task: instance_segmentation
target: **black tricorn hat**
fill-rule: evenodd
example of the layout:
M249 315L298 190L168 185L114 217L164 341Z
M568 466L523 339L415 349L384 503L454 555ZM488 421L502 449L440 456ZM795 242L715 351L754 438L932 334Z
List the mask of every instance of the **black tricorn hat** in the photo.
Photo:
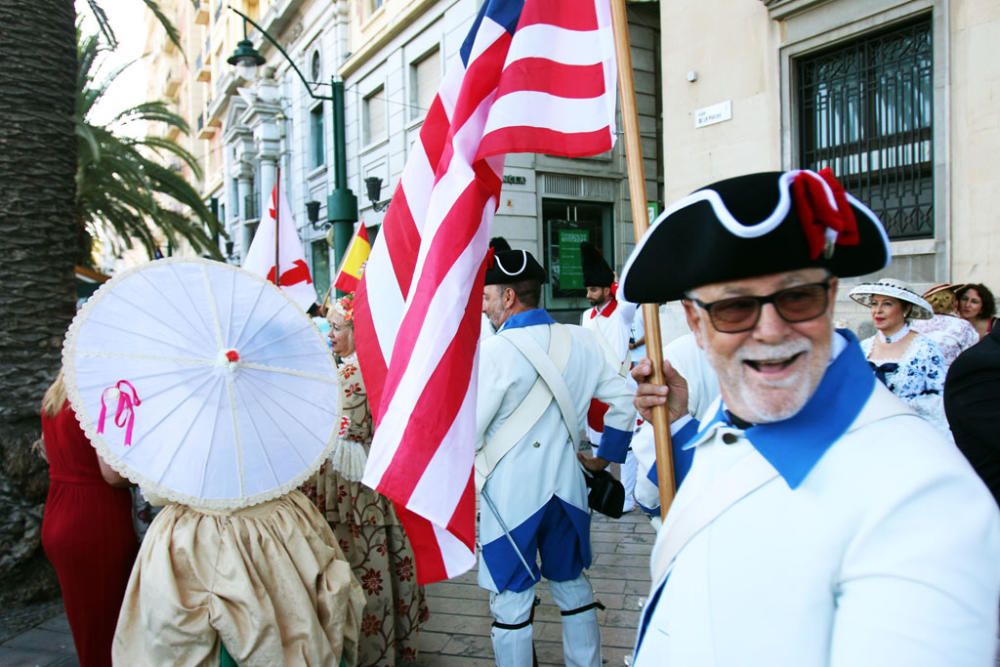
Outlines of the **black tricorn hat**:
M523 281L530 280L546 283L548 279L546 271L529 252L522 250L512 250L508 242L502 237L494 237L489 244L492 259L488 254L484 285L510 284Z
M626 262L621 279L625 299L637 303L660 303L683 298L686 292L699 286L815 267L825 268L838 277L865 275L884 269L891 260L888 238L880 221L872 211L842 188L828 168L818 172L803 170L755 173L720 181L697 191L670 206L651 226Z
M611 287L614 281L614 273L599 250L589 242L583 242L580 246L584 284L588 287Z

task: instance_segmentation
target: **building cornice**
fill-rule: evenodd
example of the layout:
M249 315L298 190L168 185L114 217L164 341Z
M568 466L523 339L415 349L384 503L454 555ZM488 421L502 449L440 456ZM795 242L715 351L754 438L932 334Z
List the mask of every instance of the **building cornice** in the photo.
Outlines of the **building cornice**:
M760 0L768 10L770 18L776 20L781 20L812 9L818 6L833 1L831 0Z
M438 0L419 0L407 6L407 8L392 18L390 22L385 23L376 33L366 40L363 46L343 63L338 72L339 76L345 79L356 71L376 53L384 47L404 30L412 24L414 20L434 5L438 4Z

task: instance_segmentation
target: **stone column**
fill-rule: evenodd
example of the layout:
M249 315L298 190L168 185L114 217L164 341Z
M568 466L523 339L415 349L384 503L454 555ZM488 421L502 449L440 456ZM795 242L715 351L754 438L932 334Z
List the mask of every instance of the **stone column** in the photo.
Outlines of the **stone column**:
M230 232L238 237L235 240L238 248L240 261L246 257L250 242L249 233L246 227L249 216L247 205L247 199L252 193L252 181L253 169L252 165L245 161L240 161L237 177L237 192L239 215L238 221Z

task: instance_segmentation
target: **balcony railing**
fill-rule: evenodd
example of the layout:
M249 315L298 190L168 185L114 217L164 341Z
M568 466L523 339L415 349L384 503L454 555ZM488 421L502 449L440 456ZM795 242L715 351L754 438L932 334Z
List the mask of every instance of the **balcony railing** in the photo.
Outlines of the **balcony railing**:
M199 114L196 121L197 129L196 135L199 140L209 140L213 138L216 132L215 128L210 125L206 124L205 113Z
M211 80L211 71L208 66L204 61L202 54L199 53L196 58L195 65L196 77L197 81L206 82Z

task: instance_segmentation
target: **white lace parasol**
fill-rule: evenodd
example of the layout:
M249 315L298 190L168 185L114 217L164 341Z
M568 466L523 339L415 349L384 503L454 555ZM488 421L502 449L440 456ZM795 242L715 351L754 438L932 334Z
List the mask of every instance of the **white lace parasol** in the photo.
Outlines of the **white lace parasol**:
M67 393L85 433L107 463L148 492L176 502L209 509L234 509L266 501L296 488L320 466L336 442L339 410L336 371L328 346L308 316L272 284L254 274L223 263L199 259L162 259L117 276L99 289L76 316L67 334L63 355Z

